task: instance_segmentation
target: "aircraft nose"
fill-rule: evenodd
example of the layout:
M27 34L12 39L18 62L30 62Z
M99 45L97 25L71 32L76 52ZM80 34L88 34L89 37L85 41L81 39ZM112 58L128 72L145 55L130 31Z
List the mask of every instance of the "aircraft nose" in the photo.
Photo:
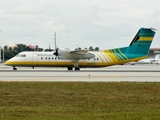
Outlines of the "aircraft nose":
M4 63L6 65L11 65L11 62L9 60Z
M8 61L7 61L3 64L7 65L8 63Z

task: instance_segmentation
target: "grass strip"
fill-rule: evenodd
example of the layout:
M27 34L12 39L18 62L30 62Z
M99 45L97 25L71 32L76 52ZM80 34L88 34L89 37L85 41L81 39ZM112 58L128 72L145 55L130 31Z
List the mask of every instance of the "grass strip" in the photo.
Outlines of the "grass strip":
M64 120L118 120L135 120L139 119L143 120L154 120L160 119L160 83L154 82L92 82L0 82L0 120L38 120L42 119L49 120L53 119Z

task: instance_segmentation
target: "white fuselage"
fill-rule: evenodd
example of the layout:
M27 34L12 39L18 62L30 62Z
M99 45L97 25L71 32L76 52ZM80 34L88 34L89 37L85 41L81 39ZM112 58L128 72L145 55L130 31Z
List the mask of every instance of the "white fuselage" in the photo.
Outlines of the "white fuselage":
M15 67L18 66L38 67L71 67L75 66L73 64L75 59L69 59L61 58L58 56L56 56L52 53L54 52L21 52L16 56L12 58L5 63L6 65ZM89 52L93 54L94 54L94 58L86 59L80 59L78 62L78 66L81 67L104 67L113 64L113 60L106 54L105 56L104 53L100 52Z

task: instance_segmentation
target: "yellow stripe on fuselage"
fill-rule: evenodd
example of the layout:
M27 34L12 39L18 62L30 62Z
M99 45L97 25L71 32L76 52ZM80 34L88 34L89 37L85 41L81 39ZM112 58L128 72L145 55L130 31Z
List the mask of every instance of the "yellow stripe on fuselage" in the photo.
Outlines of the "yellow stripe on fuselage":
M55 61L57 62L53 62L47 61L43 62L37 61L39 62L34 62L24 61L26 62L22 61L24 62L20 61L16 61L12 62L7 62L6 65L11 66L24 66L33 67L31 66L38 67L73 67L73 63L68 61L69 62L63 62L61 61L62 62ZM109 65L105 63L107 62L99 62L88 61L84 62L80 62L77 64L81 67L104 67Z
M109 62L113 62L113 61L107 53L103 52L105 55L106 57L107 55L107 58L111 61Z
M107 57L103 51L99 51L99 52L105 60L105 62L110 62L110 61Z
M112 61L112 64L114 64L118 62L119 61L115 54L112 53L108 50L103 50L104 53L107 54Z
M111 62L111 60L107 54L102 51L100 51L103 56L106 60L107 62Z

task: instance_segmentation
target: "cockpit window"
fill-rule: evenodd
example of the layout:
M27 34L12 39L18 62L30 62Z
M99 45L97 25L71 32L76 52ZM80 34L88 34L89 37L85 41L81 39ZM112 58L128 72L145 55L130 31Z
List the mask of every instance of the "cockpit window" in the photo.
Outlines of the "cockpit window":
M17 54L16 57L20 57L20 54Z
M17 57L26 57L26 54L19 54L17 55L15 56Z
M26 55L25 54L21 54L21 57L26 57Z

